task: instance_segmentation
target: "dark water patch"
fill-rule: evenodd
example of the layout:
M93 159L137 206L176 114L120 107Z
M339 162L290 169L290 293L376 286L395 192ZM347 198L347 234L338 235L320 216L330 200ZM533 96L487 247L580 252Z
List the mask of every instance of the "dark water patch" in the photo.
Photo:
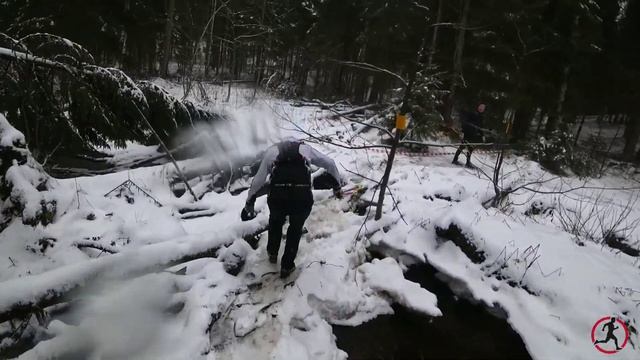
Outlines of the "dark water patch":
M438 193L436 193L432 195L424 195L423 197L425 200L434 201L437 199L443 200L449 202L460 202L460 200L458 199L454 199L450 196L445 195Z
M604 237L604 242L610 247L628 255L634 257L640 257L640 250L631 246L626 238L610 232Z
M463 232L459 226L454 223L451 223L448 228L435 227L436 234L441 238L452 241L455 245L459 247L464 254L472 261L477 264L483 263L486 259L485 253L478 249L474 242Z
M37 342L33 336L27 336L16 342L11 341L6 343L7 345L2 347L0 350L0 359L14 359L21 355L35 346ZM0 340L5 340L5 337L0 334Z
M455 296L446 283L437 277L437 271L428 264L412 265L404 275L408 280L416 282L438 296L438 305L444 316L432 318L412 311L398 305L393 306L395 314L380 316L373 320L356 327L340 326L332 326L339 348L347 352L350 359L531 359L521 338L506 321L495 315L504 314L499 308L488 309L482 304L475 304Z

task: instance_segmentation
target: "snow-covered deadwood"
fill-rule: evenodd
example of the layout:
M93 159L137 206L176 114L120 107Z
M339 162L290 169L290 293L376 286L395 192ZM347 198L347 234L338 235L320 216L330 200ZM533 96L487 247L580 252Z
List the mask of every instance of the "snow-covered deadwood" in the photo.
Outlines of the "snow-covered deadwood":
M2 219L0 228L4 229L13 218L20 218L24 224L35 225L39 224L46 225L52 222L56 213L56 198L51 191L55 186L55 180L48 176L39 163L35 160L26 146L24 135L13 127L0 112L0 198L2 202L0 206Z

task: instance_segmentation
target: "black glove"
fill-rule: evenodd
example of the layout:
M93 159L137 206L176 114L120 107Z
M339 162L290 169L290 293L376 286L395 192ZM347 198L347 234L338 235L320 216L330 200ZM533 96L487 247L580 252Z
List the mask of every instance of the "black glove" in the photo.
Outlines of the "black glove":
M248 221L254 219L257 215L254 208L254 202L248 201L245 205L245 206L241 212L241 217L242 221Z
M343 198L343 194L342 191L340 187L337 187L333 189L333 193L334 195L337 199L341 199Z

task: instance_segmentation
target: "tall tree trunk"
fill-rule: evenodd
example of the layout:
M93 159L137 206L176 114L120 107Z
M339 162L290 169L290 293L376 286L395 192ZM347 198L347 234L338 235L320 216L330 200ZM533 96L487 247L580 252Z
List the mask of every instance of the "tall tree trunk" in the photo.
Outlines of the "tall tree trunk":
M388 158L384 174L380 182L378 201L376 207L375 220L379 220L382 215L382 211L386 190L387 192L388 183L393 164L395 157L396 151L399 146L401 137L405 129L400 129L396 128L396 132ZM415 82L419 64L424 48L424 41L422 41L420 46L416 50L416 55L415 60L410 62L408 66L409 80L406 86L402 104L399 113L405 116L410 112L410 104L413 88ZM470 0L464 0L468 2Z
M575 136L574 144L574 148L578 143L584 123L585 123L586 115L583 115L581 119L579 127Z
M172 36L174 24L175 0L168 0L168 5L167 16L165 24L163 57L162 59L161 72L164 77L168 76L168 66L171 54Z
M282 75L283 79L286 79L286 75L288 58L288 52L284 54L282 60L282 68L281 66Z
M432 37L431 42L427 63L427 68L431 68L433 64L433 59L437 49L437 42L439 29L439 25L442 21L442 17L443 7L442 0L438 0L437 7L438 5L437 15L435 23L433 27Z
M545 131L545 135L549 135L562 123L564 115L564 107L570 74L572 69L571 63L576 55L576 39L580 16L574 15L568 37L569 37L567 58L564 65L562 73L562 81L560 85L556 106L553 116L550 116L546 125Z
M234 80L238 80L240 78L240 74L244 72L244 67L245 61L240 61L246 59L246 53L242 45L238 51L238 54L235 55L235 61Z
M463 0L463 7L458 25L458 30L453 60L453 75L448 93L445 100L444 118L447 126L451 126L453 124L452 117L455 93L463 74L462 73L463 69L462 65L463 53L465 42L465 36L468 20L468 16L470 8L470 0Z
M385 171L381 180L379 188L378 200L376 207L375 220L381 219L384 200L388 185L389 179L396 153L401 137L404 132L404 130L396 128L396 133L389 154L386 165ZM411 74L413 74L406 87L402 105L399 113L406 116L410 110L409 101L414 80L415 80L415 71Z
M265 42L261 46L257 47L257 51L254 76L255 86L258 87L261 81L264 68L264 64ZM266 0L263 0L262 3L261 10L260 25L264 27L264 19L266 11Z
M525 106L521 106L521 107L517 109L514 116L513 130L513 141L519 141L526 140L532 121L534 114L533 110Z
M209 29L205 47L204 74L205 78L208 77L210 68L211 60L213 49L213 35L214 31L215 19L212 19ZM217 0L211 0L211 7L210 16L216 16L214 15L217 10Z
M629 117L625 130L624 136L625 140L625 146L623 152L623 159L627 161L633 161L634 159L636 148L640 139L640 118L637 114Z
M571 69L571 66L568 64L563 67L562 82L558 94L555 111L553 115L549 117L545 129L545 135L548 136L554 131L563 120L563 112L566 95L568 86L568 82Z
M256 54L254 68L254 82L256 87L259 86L261 79L262 67L263 58L264 46L261 46L256 48Z
M219 48L217 61L216 70L216 75L219 75L222 70L222 72L224 71L223 66L224 53L225 49L224 43L221 39L219 42Z
M540 133L541 127L542 129L542 123L543 125L545 114L546 116L544 109L541 108L539 117L535 133L535 138L537 139Z
M234 65L236 62L236 49L235 45L231 45L231 64L229 68L230 77L232 77L233 75L234 70L235 66ZM227 97L225 102L229 103L231 94L231 91L232 79L230 78L228 84L228 90Z

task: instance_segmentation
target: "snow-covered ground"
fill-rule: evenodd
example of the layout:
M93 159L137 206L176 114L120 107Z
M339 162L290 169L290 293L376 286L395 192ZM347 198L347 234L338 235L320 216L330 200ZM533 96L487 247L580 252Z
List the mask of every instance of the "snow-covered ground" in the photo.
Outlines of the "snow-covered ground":
M604 316L615 316L628 324L631 340L615 359L637 359L640 355L637 329L640 318L640 260L600 243L598 234L626 214L617 227L628 243L636 247L640 234L632 222L640 218L640 208L636 205L638 181L614 175L587 182L572 178L553 178L537 164L516 156L505 159L504 182L515 186L534 181L541 182L510 196L508 205L500 209L485 209L481 204L493 195L493 186L479 171L453 166L448 155L418 157L401 154L396 158L382 220L374 221L371 212L362 217L353 212L349 197L338 200L327 191L314 190L315 205L299 247L296 273L284 281L277 277L278 268L267 261L265 233L254 251L242 237L264 226L269 216L265 198L257 199L258 218L242 224L239 215L247 195L209 192L195 204L188 193L176 198L168 185L174 172L170 164L92 177L57 180L58 214L52 225L31 227L16 219L0 236L0 313L17 299L28 299L61 286L79 285L78 302L43 328L32 318L30 330L40 342L20 357L30 359L79 354L87 358L342 359L348 355L337 348L330 324L357 325L392 311L391 303L398 303L429 316L448 316L437 308L437 294L404 279L402 270L416 261L428 262L437 269L459 296L485 304L500 313L521 336L530 354L537 359L602 359L590 339L592 325ZM179 162L185 170L210 167L235 149L243 150L242 157L258 152L262 146L255 146L256 130L264 143L289 135L304 138L297 126L318 137L351 138L352 125L329 117L330 112L311 106L299 107L263 96L252 98L252 89L236 89L232 102L214 108L230 113L241 124L233 129L233 142L215 148L200 158ZM383 151L345 149L331 144L317 144L310 140L310 144L334 158L347 184L345 188L368 187L361 199L375 199L374 179L382 177L386 156ZM475 263L460 247L436 234L436 228L447 229L455 223L473 250ZM162 207L136 189L117 197L104 195L129 179L158 201ZM177 265L174 260L219 246L216 257L203 257ZM473 158L481 170L490 173L493 156L484 154ZM372 131L354 138L354 144L376 142L380 137ZM385 252L389 257L372 261L366 252L370 245ZM577 236L565 231L569 217L579 218ZM186 208L213 215L187 219L181 214ZM40 252L43 238L54 245ZM181 88L165 83L178 96ZM232 275L239 262L244 262L239 273ZM0 335L11 325L0 323ZM575 187L584 187L564 194L557 193ZM0 349L12 343L5 337ZM99 245L99 249L82 245Z

